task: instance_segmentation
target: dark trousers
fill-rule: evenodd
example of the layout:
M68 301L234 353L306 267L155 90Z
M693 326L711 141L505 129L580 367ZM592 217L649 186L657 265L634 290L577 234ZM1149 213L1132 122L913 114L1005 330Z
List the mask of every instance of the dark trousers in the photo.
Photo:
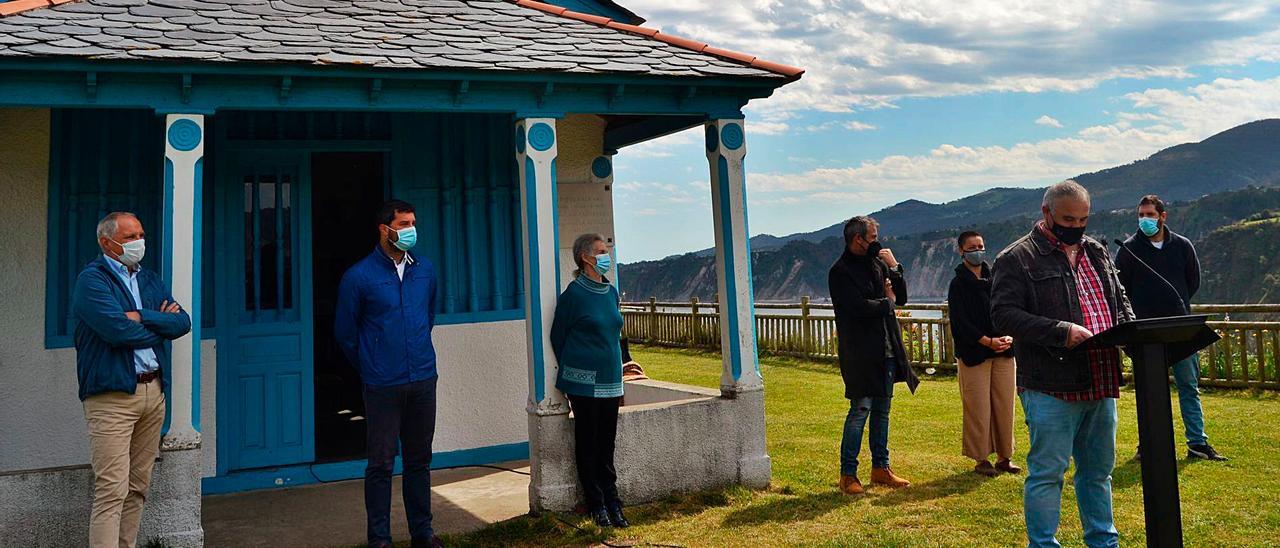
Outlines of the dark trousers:
M367 427L368 464L366 469L364 486L368 542L371 547L391 544L390 517L393 472L398 446L403 455L403 496L409 529L414 545L429 543L433 535L430 484L430 467L435 426L437 377L422 381L389 387L364 386Z
M614 460L620 398L599 398L568 395L574 417L575 441L575 455L579 479L582 485L585 500L588 510L619 502L616 482L617 478Z

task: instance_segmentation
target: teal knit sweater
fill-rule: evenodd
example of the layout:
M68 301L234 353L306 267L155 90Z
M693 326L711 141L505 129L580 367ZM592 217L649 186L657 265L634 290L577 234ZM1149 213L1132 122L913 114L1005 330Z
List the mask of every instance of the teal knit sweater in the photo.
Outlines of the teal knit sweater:
M623 393L620 341L623 318L619 309L620 299L616 288L609 283L598 283L585 276L578 276L559 297L550 335L553 350L559 363L556 388L569 395L603 398L621 397Z

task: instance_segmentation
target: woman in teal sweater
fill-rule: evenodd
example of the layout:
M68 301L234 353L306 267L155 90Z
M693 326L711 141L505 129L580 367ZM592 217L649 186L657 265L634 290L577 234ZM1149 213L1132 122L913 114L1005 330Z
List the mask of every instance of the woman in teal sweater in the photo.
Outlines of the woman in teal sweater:
M575 240L573 251L576 268L574 279L559 297L550 335L551 343L559 365L556 387L568 397L574 417L577 469L589 513L596 524L603 527L629 527L618 496L614 455L619 405L623 392L620 338L623 322L618 291L604 276L610 269L612 262L606 243L599 234L583 234Z

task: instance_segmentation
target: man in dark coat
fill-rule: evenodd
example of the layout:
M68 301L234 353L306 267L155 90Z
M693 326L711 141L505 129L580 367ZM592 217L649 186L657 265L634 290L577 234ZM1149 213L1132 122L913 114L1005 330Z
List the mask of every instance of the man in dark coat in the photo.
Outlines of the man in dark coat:
M1140 200L1137 212L1139 228L1116 253L1115 264L1119 272L1119 279L1130 298L1133 310L1139 319L1176 316L1190 313L1190 302L1200 286L1201 274L1197 253L1190 240L1172 231L1166 224L1168 215L1164 201L1155 195L1147 195ZM1212 447L1205 432L1205 421L1198 386L1200 363L1197 353L1171 366L1178 394L1189 458L1219 461L1228 460Z
M870 217L856 216L844 224L845 251L829 271L829 290L835 310L840 367L845 386L845 396L851 403L845 422L840 455L841 468L840 489L847 494L862 494L863 488L857 476L858 457L864 428L870 416L869 444L872 455L872 482L893 487L906 487L910 482L894 474L889 466L888 436L890 404L895 383L906 382L913 393L919 381L909 366L894 308L907 303L907 290L901 266L889 249L884 249L878 240L878 223Z

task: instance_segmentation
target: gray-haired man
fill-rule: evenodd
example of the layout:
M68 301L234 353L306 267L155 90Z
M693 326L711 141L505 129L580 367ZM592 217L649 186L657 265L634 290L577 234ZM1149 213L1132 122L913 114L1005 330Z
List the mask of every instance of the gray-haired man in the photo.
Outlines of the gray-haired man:
M97 226L98 242L103 254L88 264L76 280L72 303L79 389L90 438L91 461L95 479L89 543L93 547L134 547L157 452L165 413L164 374L170 365L169 342L190 332L190 319L173 298L158 274L140 267L145 251L145 234L141 223L132 213L118 212L107 215Z
M1120 354L1116 348L1068 352L1093 335L1134 317L1110 257L1102 245L1083 234L1091 211L1088 190L1070 180L1049 187L1042 203L1042 220L1027 234L1000 253L993 268L992 317L996 330L1014 337L1018 389L1030 435L1030 448L1027 458L1028 476L1024 486L1024 510L1029 546L1059 546L1056 535L1060 520L1062 481L1071 459L1076 465L1074 482L1085 543L1091 547L1119 545L1112 510L1111 473L1115 464L1116 404L1121 383Z

